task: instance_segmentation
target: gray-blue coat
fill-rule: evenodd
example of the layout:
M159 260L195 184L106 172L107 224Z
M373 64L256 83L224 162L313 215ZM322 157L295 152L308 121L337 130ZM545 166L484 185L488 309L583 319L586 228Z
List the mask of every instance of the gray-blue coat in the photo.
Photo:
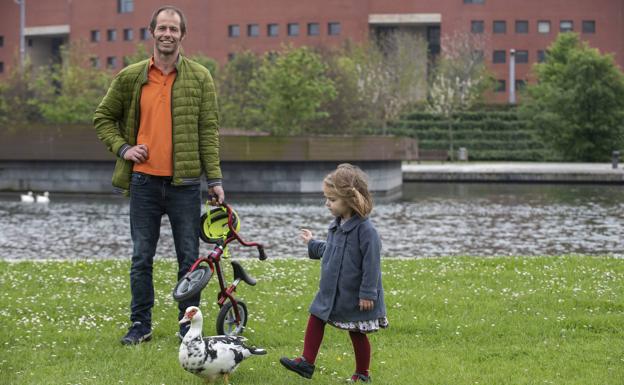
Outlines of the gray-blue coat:
M355 215L341 226L339 217L334 220L329 227L327 241L310 240L308 246L309 259L322 259L321 276L318 292L309 309L310 313L325 321L329 319L333 321L361 321L378 319L386 316L380 264L381 241L377 232L372 223L366 218ZM374 308L369 311L359 311L359 299L374 300Z

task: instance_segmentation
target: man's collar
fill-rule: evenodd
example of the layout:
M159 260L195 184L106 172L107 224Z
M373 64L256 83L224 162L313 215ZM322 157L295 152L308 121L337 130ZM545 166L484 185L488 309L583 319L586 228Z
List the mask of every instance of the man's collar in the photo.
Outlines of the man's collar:
M178 52L178 56L175 62L174 63L174 67L177 71L178 66L181 62L182 58L182 55L179 53ZM152 55L150 58L148 69L150 69L154 66L155 66L154 56Z

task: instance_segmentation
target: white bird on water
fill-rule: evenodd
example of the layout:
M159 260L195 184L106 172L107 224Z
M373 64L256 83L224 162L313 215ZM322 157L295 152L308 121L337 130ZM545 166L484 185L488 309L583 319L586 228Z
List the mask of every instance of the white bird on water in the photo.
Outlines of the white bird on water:
M202 337L202 331L203 317L198 307L187 307L184 318L179 323L191 322L190 328L183 339L179 349L179 362L185 370L202 378L208 383L212 383L222 375L225 384L229 384L229 376L239 365L245 359L253 355L261 355L266 354L266 350L249 346L245 344L246 339L241 336L226 336Z
M36 195L36 202L39 203L49 203L50 201L49 196L49 192L45 191L42 195Z
M22 194L21 197L21 202L27 203L31 203L35 202L35 198L32 191L28 191L28 193L26 194Z

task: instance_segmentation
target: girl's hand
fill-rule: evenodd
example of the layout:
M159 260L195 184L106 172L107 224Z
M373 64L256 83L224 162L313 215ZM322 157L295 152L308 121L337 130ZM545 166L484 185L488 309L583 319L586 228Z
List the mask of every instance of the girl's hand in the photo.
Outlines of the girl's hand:
M300 237L306 245L313 239L313 235L311 231L307 229L301 229Z
M360 311L369 311L373 309L374 305L374 301L365 299L360 299L359 301L359 305Z

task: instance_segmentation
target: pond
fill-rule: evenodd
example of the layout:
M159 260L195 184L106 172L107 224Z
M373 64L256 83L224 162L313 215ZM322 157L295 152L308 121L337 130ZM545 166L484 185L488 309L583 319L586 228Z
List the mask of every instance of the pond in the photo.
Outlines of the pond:
M389 202L380 199L371 217L383 239L383 256L414 258L463 255L480 256L586 254L624 256L624 186L608 185L421 183L404 184L401 199ZM132 251L128 215L128 201L123 197L103 196L52 195L50 205L19 203L19 194L4 193L0 198L0 259L86 259L129 258ZM242 219L241 234L245 239L266 242L269 257L306 257L306 248L298 239L298 228L310 228L320 240L324 238L331 218L324 206L322 196L274 196L254 197L233 195L227 197ZM163 217L160 242L157 251L157 258L174 258L175 254L168 219ZM255 251L233 246L232 255L237 258L255 257ZM210 249L210 245L202 243L199 251L204 256Z

